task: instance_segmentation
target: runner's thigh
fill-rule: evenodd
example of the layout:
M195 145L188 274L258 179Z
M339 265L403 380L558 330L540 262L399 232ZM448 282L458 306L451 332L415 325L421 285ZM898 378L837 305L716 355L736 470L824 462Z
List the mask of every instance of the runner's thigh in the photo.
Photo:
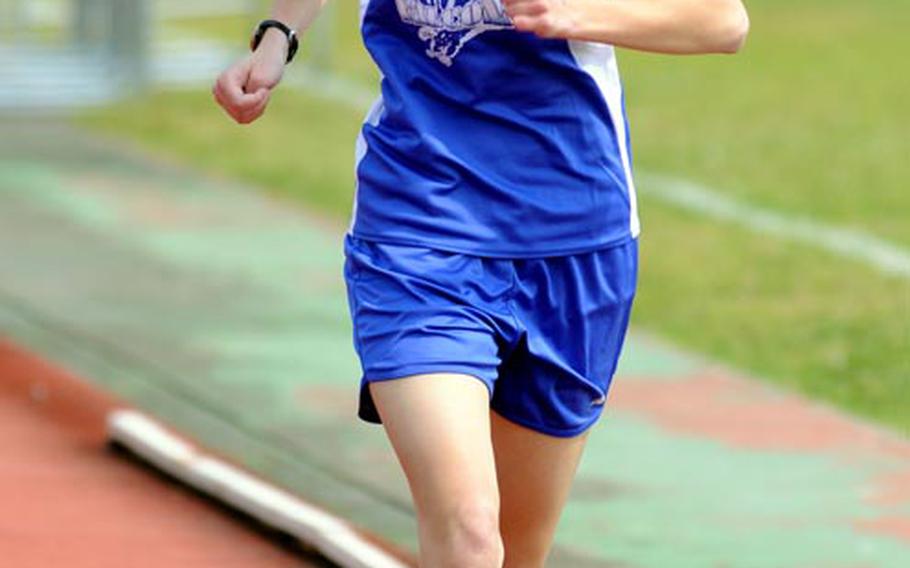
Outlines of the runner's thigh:
M490 431L489 404L489 391L483 382L472 376L466 375L438 373L370 383L369 388L390 440L407 477L418 514L427 521L445 519L464 512L462 508L490 508L493 515L498 508L498 494Z
M500 527L505 546L507 567L519 566L529 568L542 565L551 546L560 515L566 501L587 437L587 432L571 438L550 436L512 422L493 411L491 415L493 441L501 503L500 510Z

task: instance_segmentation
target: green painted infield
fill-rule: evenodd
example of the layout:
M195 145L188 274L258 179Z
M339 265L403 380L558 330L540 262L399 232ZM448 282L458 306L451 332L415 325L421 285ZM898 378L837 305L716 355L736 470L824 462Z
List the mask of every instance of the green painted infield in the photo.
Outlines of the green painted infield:
M251 190L126 155L70 130L37 126L25 137L0 136L0 327L17 341L89 377L251 469L399 545L415 547L415 529L405 484L381 429L358 422L354 417L358 371L352 348L341 274L341 231ZM721 401L728 408L763 400L763 390L721 398L713 377L723 371L633 332L605 416L593 434L559 532L552 566L705 567L899 567L910 554L910 538L888 529L888 519L910 520L910 499L880 497L887 479L907 474L910 455L905 442L862 426L842 444L794 446L783 437L764 447L754 430L736 443L725 437L747 423L717 421L704 425L696 419L726 412L707 403ZM705 392L704 398L683 398L657 414L649 405L664 393L683 392ZM767 395L768 408L756 414L789 420L778 395ZM871 451L865 438L894 445ZM751 406L742 406L742 417L757 413ZM842 426L841 418L820 424Z

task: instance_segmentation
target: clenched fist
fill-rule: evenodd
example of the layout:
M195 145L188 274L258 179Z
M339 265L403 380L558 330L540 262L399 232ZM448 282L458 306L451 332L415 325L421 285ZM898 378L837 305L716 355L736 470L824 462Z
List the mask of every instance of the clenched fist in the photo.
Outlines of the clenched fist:
M248 124L254 121L264 113L270 98L272 89L276 87L283 77L287 52L286 38L281 34L271 31L265 35L258 49L253 53L232 65L219 76L212 90L215 99L234 120L241 124Z
M517 30L533 33L543 38L568 38L570 34L575 28L580 15L577 9L578 0L502 0L502 4Z

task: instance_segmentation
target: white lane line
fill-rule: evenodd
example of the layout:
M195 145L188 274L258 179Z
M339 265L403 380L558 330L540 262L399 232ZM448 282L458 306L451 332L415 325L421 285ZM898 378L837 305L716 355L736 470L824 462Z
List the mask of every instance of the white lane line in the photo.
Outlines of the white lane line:
M182 482L250 515L266 525L287 533L318 550L328 559L345 568L406 568L404 564L361 536L345 522L221 460L204 454L140 412L132 410L117 410L108 415L108 437Z
M697 183L678 178L648 173L638 173L640 192L689 211L713 218L732 222L759 233L772 235L820 248L837 255L864 263L886 274L910 278L910 251L878 237L860 231L824 224L805 218L780 214L774 211L745 204L730 198L717 191Z
M648 172L637 171L636 176L638 192L700 215L733 223L758 233L772 235L819 248L845 258L858 261L886 274L910 279L910 251L900 246L864 232L821 223L806 218L788 215L743 203L726 196L719 190L681 178ZM359 83L333 74L305 68L291 83L313 94L345 104L362 112L375 98L375 92Z

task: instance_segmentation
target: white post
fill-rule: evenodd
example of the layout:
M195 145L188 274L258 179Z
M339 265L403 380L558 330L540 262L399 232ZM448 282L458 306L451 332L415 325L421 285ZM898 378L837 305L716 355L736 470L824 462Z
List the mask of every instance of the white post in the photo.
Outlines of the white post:
M112 56L117 62L121 77L128 89L142 88L148 81L151 20L149 16L149 0L108 0L110 17L109 44Z
M109 24L110 16L105 0L74 0L72 4L71 25L73 41L80 47L99 47L103 45Z

